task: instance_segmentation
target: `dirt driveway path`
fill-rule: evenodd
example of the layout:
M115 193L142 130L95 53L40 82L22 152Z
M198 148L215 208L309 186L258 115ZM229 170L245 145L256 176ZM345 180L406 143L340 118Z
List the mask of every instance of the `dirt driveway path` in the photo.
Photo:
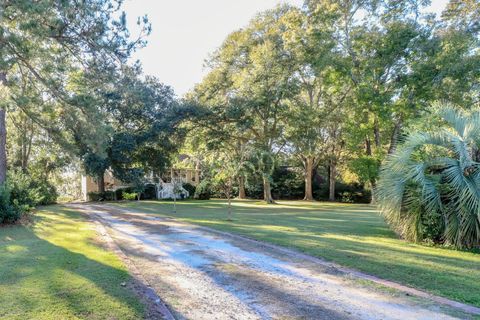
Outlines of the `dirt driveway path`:
M376 289L371 285L365 285L336 269L305 259L300 255L266 247L252 241L243 241L237 238L173 220L104 205L78 205L79 209L92 215L104 225L113 239L166 304L177 319L388 319L455 319L448 310L424 299L415 299L398 293Z

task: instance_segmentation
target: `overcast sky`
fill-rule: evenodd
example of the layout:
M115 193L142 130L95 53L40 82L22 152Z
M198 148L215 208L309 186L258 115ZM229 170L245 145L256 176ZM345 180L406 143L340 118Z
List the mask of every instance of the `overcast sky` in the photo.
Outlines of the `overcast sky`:
M177 95L181 96L192 88L205 74L204 62L208 55L218 48L228 34L246 25L249 21L258 12L275 7L279 3L288 3L299 6L304 2L302 0L173 0L127 0L124 5L130 29L134 35L136 18L147 13L153 29L148 39L148 45L135 54L134 59L139 59L143 65L145 74L155 75L163 82L173 87ZM447 0L432 0L431 11L440 12L444 7Z

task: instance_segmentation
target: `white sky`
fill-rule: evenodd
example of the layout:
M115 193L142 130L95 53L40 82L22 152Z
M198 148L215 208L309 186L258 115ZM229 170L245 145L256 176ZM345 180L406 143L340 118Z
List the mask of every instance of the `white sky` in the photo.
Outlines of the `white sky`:
M135 34L136 18L147 14L152 25L152 32L148 39L148 46L135 53L134 58L140 60L143 65L145 74L157 76L163 82L173 87L177 95L181 96L192 88L196 83L200 81L207 71L204 67L204 62L213 51L220 46L228 34L246 25L255 14L261 11L272 8L279 3L286 2L300 7L304 0L144 0L126 0L123 8L126 12L130 30ZM433 0L429 11L438 13L442 11L447 0Z

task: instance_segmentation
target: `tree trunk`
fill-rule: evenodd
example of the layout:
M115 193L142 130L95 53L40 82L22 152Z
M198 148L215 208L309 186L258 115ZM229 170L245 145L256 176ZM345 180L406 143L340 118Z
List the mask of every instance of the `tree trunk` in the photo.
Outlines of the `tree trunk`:
M0 108L0 185L4 184L6 180L7 168L6 145L6 137L7 133L6 126L6 112L5 107ZM0 85L6 86L6 73L0 71Z
M197 158L195 166L195 180L196 184L199 184L200 182L200 162Z
M376 182L375 178L371 178L370 180L371 192L371 204L374 204L375 203L375 199L374 195L375 195Z
M307 156L305 162L305 193L304 200L310 201L314 201L313 194L313 186L312 182L313 178L313 168L314 158L310 156Z
M334 161L330 161L329 172L329 201L335 201L335 191L336 173L336 165Z
M231 222L232 218L231 202L231 197L230 195L227 197L228 201L228 220L230 220Z
M239 179L239 193L238 198L241 199L246 199L245 182L245 178L244 176L240 176Z
M365 151L367 156L371 156L372 154L372 152L370 138L368 136L365 139Z
M274 202L271 193L271 187L269 179L266 177L263 178L264 196L264 201L269 204L275 203Z
M100 193L104 193L105 191L105 190L104 173L101 174L100 173L97 179L98 192Z
M377 149L380 148L381 143L380 138L380 132L379 125L377 117L375 117L374 122L374 126L373 130L374 132L374 136L375 146Z
M401 120L396 121L396 122L391 136L389 149L388 150L388 154L391 154L395 152L397 145L398 140L398 136L399 136L402 124Z

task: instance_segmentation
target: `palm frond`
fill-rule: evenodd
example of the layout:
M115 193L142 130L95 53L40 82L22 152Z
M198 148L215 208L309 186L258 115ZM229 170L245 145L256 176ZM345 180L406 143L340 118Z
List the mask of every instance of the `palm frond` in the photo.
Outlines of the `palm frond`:
M419 241L432 237L461 248L466 247L480 246L480 164L473 158L480 141L480 112L476 111L469 114L458 110L452 106L437 107L437 114L449 125L434 132L417 132L409 135L395 153L388 157L381 168L379 181L375 192L378 204L386 220L396 232L408 240Z

